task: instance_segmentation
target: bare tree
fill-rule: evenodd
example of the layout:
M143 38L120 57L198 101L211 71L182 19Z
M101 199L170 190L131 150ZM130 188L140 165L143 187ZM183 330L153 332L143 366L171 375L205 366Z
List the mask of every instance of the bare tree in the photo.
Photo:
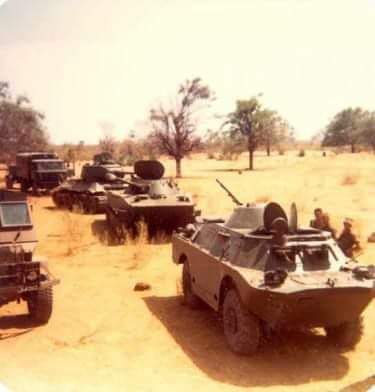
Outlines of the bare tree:
M150 110L150 118L153 130L150 136L152 140L156 143L161 152L173 157L176 163L176 177L181 177L181 162L184 157L190 153L200 145L201 141L200 137L195 135L198 119L197 113L203 106L198 104L207 104L214 99L211 91L208 86L203 84L200 78L196 78L192 80L187 80L181 84L177 93L175 105L169 108L159 104L158 108Z
M113 156L115 154L117 145L118 144L113 134L114 125L112 123L105 121L103 121L99 123L99 127L101 128L103 136L102 137L99 141L99 145L101 152L109 153Z

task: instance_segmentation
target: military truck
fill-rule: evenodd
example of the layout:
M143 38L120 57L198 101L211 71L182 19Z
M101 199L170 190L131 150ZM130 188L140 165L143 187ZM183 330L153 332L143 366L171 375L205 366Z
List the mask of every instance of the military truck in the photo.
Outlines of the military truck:
M51 316L53 307L53 286L60 282L50 273L46 262L34 257L33 254L37 241L30 210L24 193L6 190L0 190L0 307L12 301L27 301L29 314L33 322L40 324L47 323Z
M64 208L70 210L74 210L90 214L104 213L107 205L107 196L106 192L110 190L123 190L126 186L123 180L125 173L124 168L113 160L110 154L104 153L94 155L93 163L83 165L80 178L73 178L66 181L58 187L52 191L52 198L56 206L60 208Z
M182 264L182 283L184 299L187 305L196 308L203 302L222 315L224 333L230 348L238 354L254 354L259 347L263 336L284 328L307 328L322 327L331 341L343 347L354 347L361 337L363 327L361 314L375 295L375 266L361 266L346 257L330 233L310 228L298 227L297 210L293 205L289 219L281 206L273 202L265 204L242 204L230 193L238 205L228 218L204 219L199 223L181 230L172 237L173 261L177 264Z
M8 174L6 177L6 185L8 189L12 189L15 184L20 184L21 190L22 192L26 192L31 188L36 195L41 190L51 190L57 186L65 180L67 176L67 170L63 161L53 152L21 152L16 155L16 164L8 167Z
M171 234L173 230L188 224L194 222L196 215L200 213L195 210L195 204L192 199L191 196L181 191L175 183L170 179L163 178L164 172L164 167L159 161L153 160L143 160L135 162L134 171L130 180L125 180L127 187L121 191L108 191L108 206L106 212L106 218L111 242L123 242L128 234L137 235L138 231L138 223L143 222L147 225L148 235L151 237L160 232L167 234Z

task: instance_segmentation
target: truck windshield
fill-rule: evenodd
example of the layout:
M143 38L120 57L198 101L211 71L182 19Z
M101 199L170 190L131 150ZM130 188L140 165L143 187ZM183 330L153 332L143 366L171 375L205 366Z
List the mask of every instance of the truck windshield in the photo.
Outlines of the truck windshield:
M4 204L0 204L0 222L2 227L15 226L27 226L31 225L31 221L29 211L26 203L8 203Z
M36 167L38 171L59 171L64 170L64 165L62 161L47 161L45 162L38 162L36 163Z

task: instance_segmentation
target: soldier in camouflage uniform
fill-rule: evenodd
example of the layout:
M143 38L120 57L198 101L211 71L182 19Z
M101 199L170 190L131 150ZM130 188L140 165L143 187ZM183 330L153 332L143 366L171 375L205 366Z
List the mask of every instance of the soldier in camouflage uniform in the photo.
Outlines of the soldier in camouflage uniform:
M342 232L338 238L337 242L341 249L347 257L353 258L354 253L355 252L353 251L360 250L360 244L356 236L352 231L353 221L349 218L345 219L343 223L344 227Z

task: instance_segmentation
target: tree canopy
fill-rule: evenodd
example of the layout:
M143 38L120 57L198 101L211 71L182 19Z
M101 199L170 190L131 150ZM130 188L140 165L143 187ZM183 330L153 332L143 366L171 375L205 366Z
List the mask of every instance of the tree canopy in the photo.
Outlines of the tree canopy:
M261 146L265 146L268 154L270 156L271 146L279 143L290 135L289 126L276 111L264 108L257 97L253 97L247 100L237 100L235 111L228 114L226 120L223 125L230 137L237 141L238 144L246 143L246 149L249 153L249 170L253 170L254 166L254 152Z
M4 161L8 161L12 159L15 154L19 151L45 150L48 145L48 137L45 128L43 124L44 116L39 112L33 108L29 99L21 95L13 97L10 91L8 83L4 82L0 82L0 138L1 152L0 159Z
M359 144L363 138L363 124L368 114L368 112L358 107L354 109L350 107L343 110L337 113L328 125L325 131L322 143L323 146L350 146L353 153L355 152L357 144Z

